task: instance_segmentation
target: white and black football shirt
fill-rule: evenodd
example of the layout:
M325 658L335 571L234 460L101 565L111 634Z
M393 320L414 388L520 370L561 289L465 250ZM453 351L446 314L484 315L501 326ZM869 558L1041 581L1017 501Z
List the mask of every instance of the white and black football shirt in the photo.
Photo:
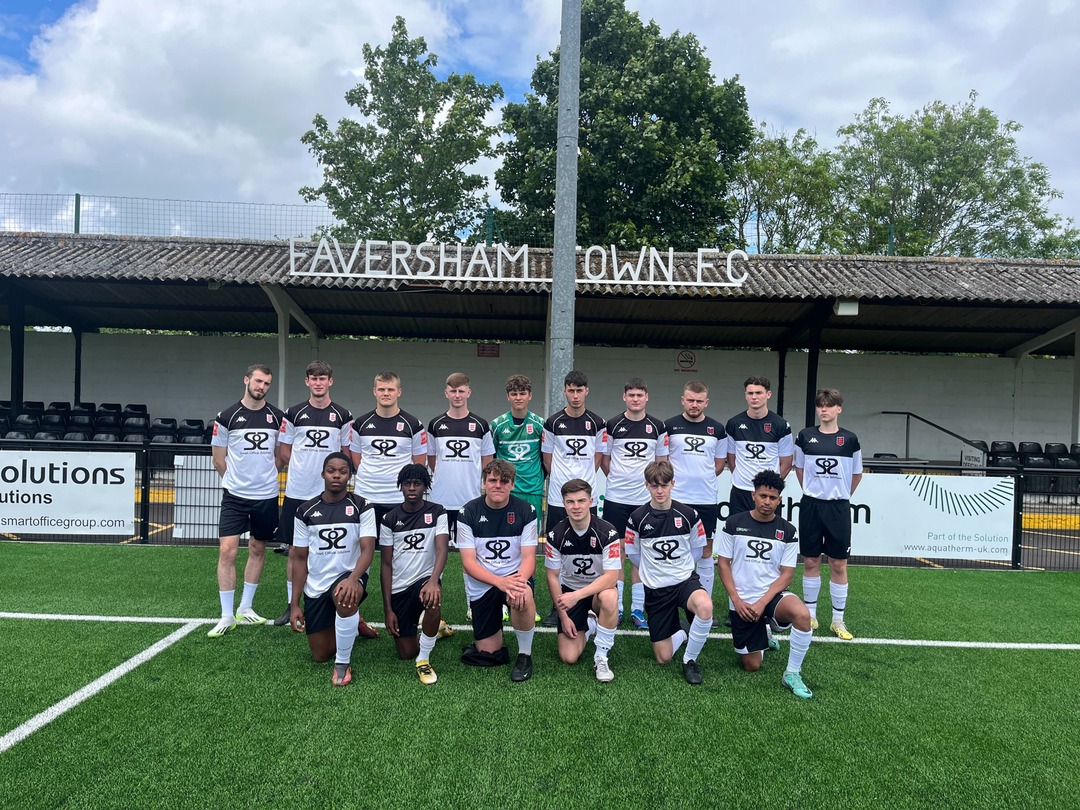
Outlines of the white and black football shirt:
M821 500L849 500L851 495L852 476L863 472L861 447L857 436L852 432L841 428L835 433L822 433L818 427L809 427L800 431L795 446L794 466L803 471L802 488L804 495Z
M593 516L584 534L578 534L568 519L564 519L548 534L545 549L545 569L559 570L559 584L571 590L579 590L589 585L606 571L622 569L621 552L621 538L614 526L598 517Z
M286 497L306 500L318 496L324 489L322 466L327 455L348 448L351 440L351 427L352 415L348 410L334 403L324 408L315 408L307 400L286 410L281 426L279 443L292 446L285 491Z
M227 449L225 474L221 485L232 495L251 500L261 500L279 496L279 489L276 447L284 413L268 402L256 410L249 409L239 401L215 417L211 445Z
M400 502L401 495L396 483L398 474L403 466L412 462L415 456L428 456L427 434L422 423L414 416L402 410L392 417L382 417L372 410L353 421L351 433L350 450L361 455L354 482L354 491L373 503L384 504L395 504Z
M542 452L551 456L547 501L549 505L562 506L561 486L573 478L580 478L595 486L596 453L603 451L603 437L604 421L593 412L587 409L580 417L568 416L564 409L551 416L545 421L542 439Z
M315 598L325 593L338 577L355 569L361 553L360 537L377 537L374 507L355 493L348 493L341 501L330 503L319 497L308 500L298 508L294 523L294 546L308 548L308 573L304 588L305 597Z
M686 581L693 574L706 542L704 528L695 509L672 500L670 510L654 510L650 503L635 510L628 519L624 543L627 555L638 568L643 585L652 589L674 586Z
M603 452L610 457L605 494L605 498L616 503L632 505L646 503L651 499L644 483L644 469L651 461L668 456L668 434L664 422L647 414L640 420L635 421L627 418L624 414L619 414L606 422L602 436Z
M474 548L477 563L486 570L498 576L507 576L519 570L524 553L533 554L538 543L535 508L526 501L511 495L507 505L501 509L490 508L483 497L474 499L466 504L458 521L456 542L459 549ZM491 586L466 574L464 576L468 601L479 599Z
M430 498L450 510L459 510L469 501L477 497L481 491L482 457L494 455L495 449L488 421L472 413L462 418L454 418L445 413L429 421L428 430L428 454L436 459Z
M718 457L722 459L727 455L726 429L717 421L707 416L701 421L695 422L680 414L665 421L668 435L668 459L674 469L673 499L689 504L714 505L718 502L717 479L715 462Z
M425 502L420 510L413 512L406 511L403 506L396 507L384 515L379 530L379 547L393 547L392 564L392 593L400 593L416 582L430 577L434 570L437 549L436 536L449 534L447 514L439 503Z
M791 523L777 515L769 522L759 522L747 511L732 515L726 522L720 535L717 555L729 559L736 590L741 599L753 603L762 597L779 577L783 568L794 568L797 563L799 548L795 527ZM729 609L734 609L734 605L729 598Z
M734 455L736 465L732 477L733 486L748 491L753 491L753 478L759 472L765 470L780 471L780 458L793 456L794 450L789 422L769 410L764 418L754 419L743 412L728 420L726 427L729 454Z

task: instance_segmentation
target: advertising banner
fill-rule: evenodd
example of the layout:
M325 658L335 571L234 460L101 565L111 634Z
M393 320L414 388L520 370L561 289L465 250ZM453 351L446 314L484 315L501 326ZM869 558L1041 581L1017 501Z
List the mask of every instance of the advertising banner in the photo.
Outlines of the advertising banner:
M135 453L61 452L27 451L16 450L0 453L0 531L24 534L112 535L134 534L136 493Z

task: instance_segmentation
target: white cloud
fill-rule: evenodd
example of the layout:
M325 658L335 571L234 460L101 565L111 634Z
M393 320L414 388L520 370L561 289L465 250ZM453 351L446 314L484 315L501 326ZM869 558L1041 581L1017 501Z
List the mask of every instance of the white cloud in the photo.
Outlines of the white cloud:
M361 44L387 42L395 14L405 16L411 36L422 35L440 58L440 71L472 71L483 81L499 80L515 102L526 87L537 58L558 45L561 4L553 0L397 0L389 4L350 0L182 0L103 0L74 7L34 43L35 73L17 73L6 62L0 71L0 145L5 155L0 190L299 203L298 187L318 180L318 168L298 140L318 111L333 121L349 112L342 97L361 73ZM1080 160L1075 153L1080 127L1075 76L1080 75L1079 0L930 0L902 3L779 0L768 5L628 0L644 19L655 18L664 32L693 32L705 46L717 77L741 76L754 118L788 130L804 127L826 144L875 96L886 97L896 113L908 113L937 98L952 104L977 89L980 103L1025 127L1018 137L1023 153L1046 164L1066 199L1055 209L1080 219Z

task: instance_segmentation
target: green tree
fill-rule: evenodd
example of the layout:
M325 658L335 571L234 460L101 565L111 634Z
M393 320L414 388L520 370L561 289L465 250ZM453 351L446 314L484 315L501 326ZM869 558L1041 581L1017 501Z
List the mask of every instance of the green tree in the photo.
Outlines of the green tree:
M396 17L390 42L385 48L363 45L364 80L345 94L346 101L358 110L362 121L343 118L332 131L323 115L315 115L313 126L301 139L322 167L323 183L317 187L303 187L299 192L308 202L323 198L342 225L331 228L329 234L350 242L362 238L401 239L416 243L428 238L449 241L476 224L484 205L485 177L468 170L480 157L494 157L497 127L484 123L496 99L503 97L499 84L481 84L470 74L452 74L440 81L434 74L438 56L428 52L424 38L409 39L404 18Z
M891 115L885 99L873 99L853 123L838 130L842 140L837 150L839 221L843 236L838 248L845 253L886 253L890 224L895 231L895 252L900 255L933 255L1028 257L1077 256L1080 237L1072 223L1050 213L1047 205L1061 194L1052 187L1046 167L1021 155L1014 137L1021 127L1013 121L1003 122L989 109L977 106L974 91L966 102L950 105L936 100L908 117Z
M832 154L818 148L817 141L801 129L789 138L784 132L770 137L763 122L754 132L754 137L746 156L736 167L731 185L731 198L737 226L737 246L761 253L823 253L838 241L837 212L834 199L837 181Z
M578 205L578 239L580 244L653 245L681 248L730 243L735 235L727 191L730 173L749 144L752 129L743 88L735 77L717 85L700 42L691 34L664 37L654 21L644 25L636 13L627 12L622 0L584 0L582 7ZM556 151L559 51L538 62L524 103L506 105L502 121L511 138L505 147L503 166L495 172L496 183L516 222L508 228L552 233L553 223Z

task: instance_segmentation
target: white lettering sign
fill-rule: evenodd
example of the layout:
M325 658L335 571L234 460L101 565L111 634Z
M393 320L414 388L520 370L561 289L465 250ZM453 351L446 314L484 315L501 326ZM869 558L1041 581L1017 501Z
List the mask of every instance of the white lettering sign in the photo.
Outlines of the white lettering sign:
M346 278L435 278L451 280L510 280L533 284L551 284L550 273L531 264L528 244L515 247L435 243L426 241L414 246L399 240L373 240L342 246L337 239L325 237L319 241L313 254L297 248L295 239L289 239L289 269L292 276ZM622 285L657 285L677 287L740 287L749 276L749 255L737 249L726 254L726 265L722 272L710 259L724 255L716 248L699 248L696 252L696 266L681 279L674 249L642 246L636 254L620 254L616 246L591 245L583 250L583 276L577 279L579 284ZM737 260L742 263L738 268L732 263Z

